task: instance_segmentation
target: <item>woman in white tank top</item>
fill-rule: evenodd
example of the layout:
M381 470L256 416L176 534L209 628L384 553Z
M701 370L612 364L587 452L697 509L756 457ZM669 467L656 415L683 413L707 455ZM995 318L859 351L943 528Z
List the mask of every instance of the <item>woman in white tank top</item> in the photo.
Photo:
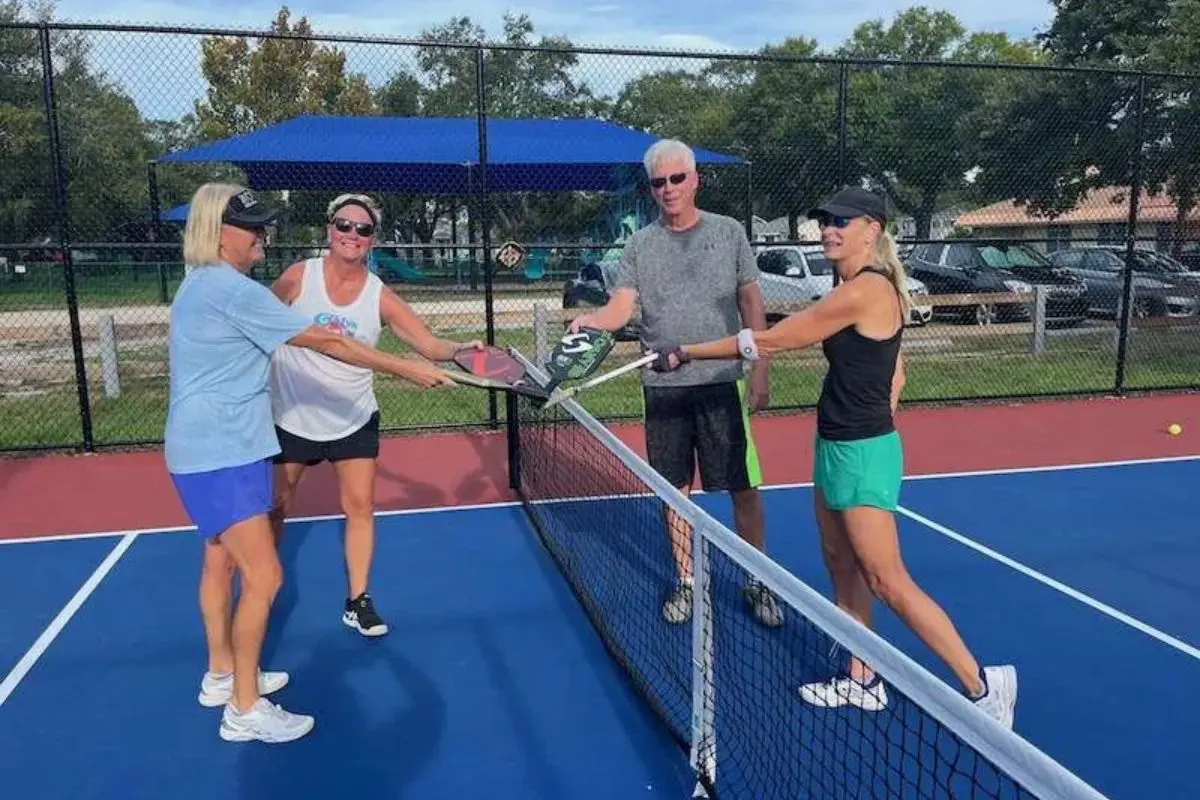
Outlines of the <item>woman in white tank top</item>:
M306 466L330 460L336 473L342 510L346 514L345 551L348 591L343 610L343 622L366 636L378 636L388 632L367 590L374 541L374 480L379 447L379 408L373 389L373 373L335 360L315 352L284 345L272 357L270 384L273 412L282 453L276 458L274 527L277 540L282 534L283 522ZM385 325L423 357L436 361L449 361L458 350L483 346L478 342L460 343L435 337L406 303L365 266L383 217L379 205L365 195L339 195L327 208L329 254L291 265L271 286L274 294L318 324L374 346Z

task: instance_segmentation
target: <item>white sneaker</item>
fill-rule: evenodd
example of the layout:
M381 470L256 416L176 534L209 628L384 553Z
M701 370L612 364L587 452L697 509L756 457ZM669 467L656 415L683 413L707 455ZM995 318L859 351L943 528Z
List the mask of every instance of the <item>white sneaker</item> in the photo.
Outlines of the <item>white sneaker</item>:
M828 680L830 681L801 685L799 691L801 698L812 705L828 708L834 708L849 705L868 711L879 711L886 707L888 699L882 680L876 675L869 684L864 684L847 676Z
M202 678L199 702L203 707L216 707L223 706L231 700L233 693L233 677L231 672L221 675L207 671ZM285 672L264 672L260 670L258 677L258 691L261 696L269 695L283 688L289 681L289 675Z
M985 667L983 671L987 690L985 695L973 701L976 706L1008 728L1013 728L1018 683L1016 670L1014 666L1005 665L996 667Z
M219 730L220 737L225 741L240 742L256 740L269 743L279 743L293 741L307 734L314 727L314 720L312 716L294 714L286 711L280 706L260 697L253 707L244 713L238 712L232 703L226 705Z

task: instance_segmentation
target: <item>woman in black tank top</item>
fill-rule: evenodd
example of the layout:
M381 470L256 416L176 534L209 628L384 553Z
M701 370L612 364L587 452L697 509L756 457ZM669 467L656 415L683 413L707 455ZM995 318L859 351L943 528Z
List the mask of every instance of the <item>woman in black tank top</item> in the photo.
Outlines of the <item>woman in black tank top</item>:
M824 254L835 264L842 283L817 302L763 331L743 330L736 336L701 344L678 346L668 343L653 349L660 355L653 368L668 371L691 359L755 359L820 343L829 365L819 400L814 455L814 504L825 563L832 579L837 606L865 625L870 626L873 596L883 601L955 672L966 695L1003 725L1012 726L1018 682L1013 666L980 667L943 610L910 577L901 558L895 515L903 472L902 446L893 418L904 382L904 363L899 349L910 308L904 271L889 232L883 202L865 190L847 188L808 213L820 222ZM800 687L800 695L806 702L823 707L853 705L872 712L886 707L888 699L883 683L868 665L851 656L846 675Z

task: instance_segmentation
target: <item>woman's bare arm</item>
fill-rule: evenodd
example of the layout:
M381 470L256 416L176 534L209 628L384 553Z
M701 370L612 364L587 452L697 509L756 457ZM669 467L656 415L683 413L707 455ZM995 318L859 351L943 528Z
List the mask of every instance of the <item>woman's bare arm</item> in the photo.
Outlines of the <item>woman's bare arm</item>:
M290 339L288 344L313 350L348 364L394 375L426 388L442 385L453 385L453 381L443 375L437 367L416 359L397 356L363 344L351 338L333 332L314 324Z
M902 352L897 354L897 361L893 376L891 388L891 409L893 413L897 410L901 394L906 382L906 370L903 353Z
M269 287L273 294L286 304L291 305L299 295L304 266L302 262L297 262L288 267Z
M424 357L436 361L448 361L460 350L482 347L482 343L478 341L460 342L436 337L406 302L391 289L384 287L380 302L380 313L383 320L397 337L406 343Z
M754 341L760 357L767 357L782 352L804 348L821 341L843 328L856 323L866 307L870 291L853 281L841 284L814 304L789 316L766 330L754 332ZM693 359L732 359L740 357L736 337L732 336L710 342L683 346L684 354Z

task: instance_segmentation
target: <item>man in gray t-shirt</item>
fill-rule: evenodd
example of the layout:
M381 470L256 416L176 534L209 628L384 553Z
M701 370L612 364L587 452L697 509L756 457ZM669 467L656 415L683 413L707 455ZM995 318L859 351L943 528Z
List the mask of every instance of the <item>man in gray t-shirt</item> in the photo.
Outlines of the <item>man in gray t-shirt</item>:
M766 329L765 308L759 287L756 263L741 222L696 208L698 182L693 151L679 141L663 140L651 147L644 158L652 194L661 209L660 218L636 232L625 245L618 277L606 307L574 319L571 328L621 329L640 305L644 341L650 345L695 343L731 336L743 328ZM763 512L758 487L762 479L747 412L761 410L768 402L767 365L763 360L755 361L747 380L740 360L691 362L671 372L643 371L646 446L649 463L675 486L688 493L697 467L705 491L729 491L733 499L735 528L740 536L760 550L764 549ZM668 508L667 519L679 579L662 606L667 621L681 624L690 618L692 590L691 533L688 524ZM783 622L777 603L765 587L753 581L745 587L746 600L761 623L774 626Z
M672 230L662 217L636 232L625 245L615 288L635 291L642 310L643 338L647 343L689 343L709 341L736 334L742 327L754 327L752 319L742 320L744 311L759 297L757 265L741 223L732 218L696 209L694 224L683 230ZM647 371L642 379L646 386L691 386L738 382L744 375L741 361L696 360L670 372ZM756 316L753 309L747 316Z

